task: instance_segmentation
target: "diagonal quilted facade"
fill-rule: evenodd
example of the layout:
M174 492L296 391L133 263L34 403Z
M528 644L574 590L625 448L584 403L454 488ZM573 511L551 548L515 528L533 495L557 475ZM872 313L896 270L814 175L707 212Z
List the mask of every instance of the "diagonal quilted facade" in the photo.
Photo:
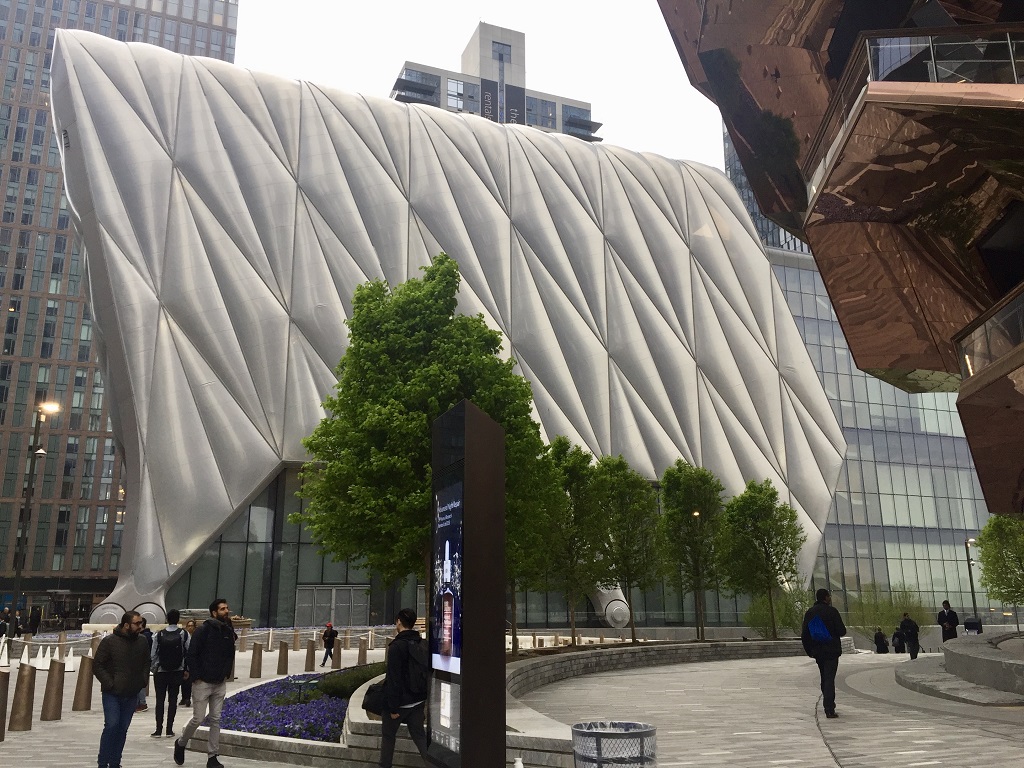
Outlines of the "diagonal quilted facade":
M332 390L355 286L373 278L404 282L443 249L458 261L463 277L460 310L485 315L533 385L538 420L548 438L562 433L599 454L619 454L653 480L678 457L718 472L731 494L749 479L771 478L798 511L809 536L800 565L811 570L846 445L750 220L729 181L715 169L429 108L343 93L139 44L124 44L84 32L59 31L51 68L54 123L62 133L66 189L86 251L89 286L129 482L126 536L119 584L95 620L129 607L160 608L166 589L282 466L305 459L300 441L324 415L319 402Z

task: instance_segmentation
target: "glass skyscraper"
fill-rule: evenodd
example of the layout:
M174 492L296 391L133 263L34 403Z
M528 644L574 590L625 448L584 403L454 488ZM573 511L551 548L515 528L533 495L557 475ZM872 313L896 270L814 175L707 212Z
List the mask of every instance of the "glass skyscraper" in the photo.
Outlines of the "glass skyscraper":
M119 565L124 512L119 458L110 426L92 321L85 296L82 256L71 227L61 174L58 141L50 127L49 68L56 29L82 29L120 40L149 43L184 53L233 61L239 0L0 0L0 60L3 64L3 90L0 96L0 176L4 191L0 238L0 296L5 328L0 366L0 454L3 472L0 501L0 602L10 604L17 539L23 535L23 594L48 613L76 612L110 593ZM41 425L40 444L46 455L37 460L31 510L24 510L31 456L40 446L31 445L38 402L56 401L62 410Z
M857 369L808 246L761 215L727 132L725 137L726 173L737 188L768 250L769 257L846 438L848 448L813 575L814 587L827 587L843 598L856 597L873 584L886 591L900 584L919 594L924 607L938 609L945 598L964 616L971 613L971 599L964 542L986 524L988 513L956 408L956 393L910 394ZM979 611L985 615L991 606L983 593L977 589Z

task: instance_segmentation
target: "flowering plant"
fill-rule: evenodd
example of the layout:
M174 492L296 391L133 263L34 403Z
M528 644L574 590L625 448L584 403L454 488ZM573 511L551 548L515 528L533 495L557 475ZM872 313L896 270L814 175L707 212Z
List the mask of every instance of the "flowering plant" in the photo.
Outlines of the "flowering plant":
M318 675L307 674L286 677L241 692L228 698L224 704L221 720L222 727L230 730L318 741L339 742L348 701L324 695L318 691L298 692L306 680L310 688Z

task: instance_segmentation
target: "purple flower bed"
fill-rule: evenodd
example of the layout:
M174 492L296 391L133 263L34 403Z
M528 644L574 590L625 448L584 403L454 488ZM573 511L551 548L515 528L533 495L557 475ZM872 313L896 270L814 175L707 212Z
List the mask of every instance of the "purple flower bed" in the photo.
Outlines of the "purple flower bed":
M275 699L295 693L297 689L294 681L318 678L316 674L291 676L246 690L228 698L224 704L221 721L222 728L244 732L328 742L339 742L344 718L349 701L319 694L311 685L304 695L306 699L303 703L285 704L275 703Z

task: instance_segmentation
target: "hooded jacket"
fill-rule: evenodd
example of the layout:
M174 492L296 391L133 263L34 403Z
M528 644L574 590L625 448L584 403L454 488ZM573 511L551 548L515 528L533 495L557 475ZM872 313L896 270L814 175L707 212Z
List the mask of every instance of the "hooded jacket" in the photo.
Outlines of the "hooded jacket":
M147 685L150 655L148 642L143 636L124 631L119 627L100 641L93 664L93 673L101 685L102 692L124 697L134 696Z
M822 659L839 658L842 654L841 638L846 634L846 627L837 609L830 604L819 600L806 612L803 620L801 636L802 644L807 655L816 659ZM809 628L810 620L819 615L831 636L831 640L824 642L814 640L811 636Z
M235 634L230 625L211 617L196 629L188 646L186 667L192 680L216 684L223 682L232 674L235 650Z

